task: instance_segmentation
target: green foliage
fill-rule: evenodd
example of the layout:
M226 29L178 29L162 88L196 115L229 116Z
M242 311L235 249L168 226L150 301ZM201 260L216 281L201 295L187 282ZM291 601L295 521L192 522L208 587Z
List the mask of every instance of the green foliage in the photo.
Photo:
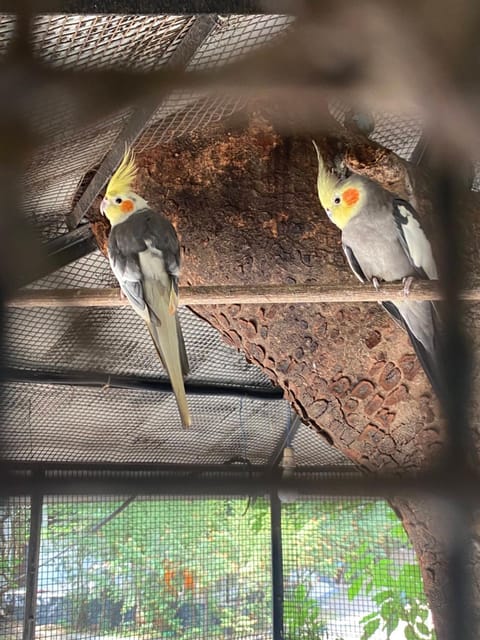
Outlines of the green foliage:
M285 637L297 640L314 640L324 638L326 630L325 622L321 619L321 611L320 607L316 601L308 596L307 588L303 585L299 585L285 598L284 605L284 615Z
M5 501L0 504L0 594L24 585L25 581L25 571L26 555L29 531L29 505L13 501Z
M128 635L134 630L136 637L188 640L206 636L214 640L268 635L271 627L270 514L268 501L258 499L251 504L239 499L146 499L125 503L115 500L46 503L47 521L42 530L42 543L61 557L72 591L70 598L71 614L65 622L68 631L91 631L93 611L101 612L95 631L110 634L114 631ZM380 630L388 637L401 621L405 623L405 639L425 640L433 638L427 625L428 611L419 570L406 534L388 505L380 501L342 500L306 501L282 506L282 529L286 588L284 610L286 637L291 640L327 639L326 624L331 614L323 605L322 594L313 597L314 580L320 576L347 591L350 598L369 597L378 609L363 619L363 640L367 640ZM106 602L120 603L124 618L116 629L106 613Z
M392 550L411 552L403 527L399 528L397 522L393 521L393 525L388 532L389 545L377 546L365 541L350 553L346 577L350 582L348 593L350 599L357 597L360 593L368 594L377 606L377 611L362 618L363 632L360 640L369 640L380 627L384 631L387 640L400 623L405 623L405 640L432 640L435 636L433 631L425 624L429 614L428 606L424 592L420 570L418 564L407 561L398 569L398 559L391 555Z
M122 611L135 610L137 626L145 633L186 639L202 636L193 629L208 626L211 637L223 637L229 629L232 637L261 632L270 625L270 559L264 551L269 548L270 530L267 502L259 500L246 511L244 500L166 500L136 500L114 518L99 527L120 505L118 501L48 505L48 525L44 530L43 541L55 547L67 549L64 562L70 581L75 587L72 599L74 629L78 631L85 630L89 623L87 613L95 602L108 600L122 603Z
M306 501L285 506L282 524L285 559L288 567L288 547L295 549L295 567L303 567L348 585L348 598L369 597L378 608L375 612L364 617L362 621L363 631L362 640L370 639L380 628L387 639L401 622L405 625L405 637L409 640L432 640L435 636L426 624L429 612L419 568L407 536L395 513L383 501L347 500L323 501L321 509L313 510L312 504ZM404 562L398 568L400 556ZM308 588L308 579L303 579Z

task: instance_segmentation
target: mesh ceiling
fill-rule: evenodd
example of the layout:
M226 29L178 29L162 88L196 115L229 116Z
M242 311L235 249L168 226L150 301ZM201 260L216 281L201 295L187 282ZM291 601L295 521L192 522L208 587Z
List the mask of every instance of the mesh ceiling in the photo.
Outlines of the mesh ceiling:
M143 322L130 307L116 308L51 308L13 309L7 314L6 341L8 348L3 360L8 366L17 369L37 370L47 372L102 372L112 375L147 377L151 376L163 380L167 379L152 342ZM180 308L180 317L190 363L189 382L213 383L252 388L271 388L271 384L258 367L248 365L243 356L221 341L218 332L188 309Z
M107 388L92 389L74 386L28 385L20 383L11 383L4 386L2 407L0 411L2 423L1 449L4 460L20 462L66 463L183 464L224 464L238 456L248 459L252 464L268 464L270 455L283 435L290 411L287 403L223 396L189 396L189 403L193 417L193 425L189 430L182 429L172 394Z

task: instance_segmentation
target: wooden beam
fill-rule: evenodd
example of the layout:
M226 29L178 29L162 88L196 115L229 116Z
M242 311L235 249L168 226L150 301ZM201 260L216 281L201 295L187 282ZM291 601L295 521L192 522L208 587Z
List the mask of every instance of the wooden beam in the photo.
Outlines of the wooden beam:
M403 284L384 284L377 292L372 286L359 284L341 285L322 284L316 285L272 285L238 286L232 285L185 287L180 287L180 305L186 305L276 304L313 303L354 303L404 299ZM20 290L6 301L6 306L16 308L47 307L53 308L70 307L119 307L128 305L128 301L120 296L120 289L84 289L62 289L42 290L28 289ZM417 281L412 285L408 299L413 300L421 300L442 299L442 293L436 282ZM480 285L461 291L460 298L469 301L480 301Z

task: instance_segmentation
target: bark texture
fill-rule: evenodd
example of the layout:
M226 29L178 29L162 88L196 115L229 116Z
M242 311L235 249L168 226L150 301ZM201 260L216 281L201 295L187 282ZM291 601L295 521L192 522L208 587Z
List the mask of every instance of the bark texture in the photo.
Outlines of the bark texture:
M192 135L140 155L138 189L152 206L163 211L177 227L184 253L181 285L349 282L353 278L341 250L340 233L321 210L316 193L316 156L309 138L281 137L270 123L255 115L241 125L225 126L221 131ZM227 342L244 352L249 360L262 367L276 385L280 385L294 408L319 434L367 472L413 472L435 463L445 442L445 430L436 400L406 335L376 303L349 304L245 305L194 307L195 311L219 330ZM373 143L336 130L331 138L315 137L333 163L340 157L353 169L366 174L413 201L420 210L428 214L427 192L421 177L409 179L405 164L398 157ZM447 638L444 545L436 538L436 513L427 505L412 501L396 501L396 507L416 549L421 564L426 592L432 607L438 638ZM472 262L477 247L470 248Z

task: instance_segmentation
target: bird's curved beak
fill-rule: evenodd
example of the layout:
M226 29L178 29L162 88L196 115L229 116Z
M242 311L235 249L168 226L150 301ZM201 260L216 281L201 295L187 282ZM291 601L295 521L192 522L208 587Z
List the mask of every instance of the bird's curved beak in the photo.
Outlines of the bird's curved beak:
M108 201L106 197L104 197L100 205L100 210L103 216L104 215L105 217L106 213L106 207L108 203Z

